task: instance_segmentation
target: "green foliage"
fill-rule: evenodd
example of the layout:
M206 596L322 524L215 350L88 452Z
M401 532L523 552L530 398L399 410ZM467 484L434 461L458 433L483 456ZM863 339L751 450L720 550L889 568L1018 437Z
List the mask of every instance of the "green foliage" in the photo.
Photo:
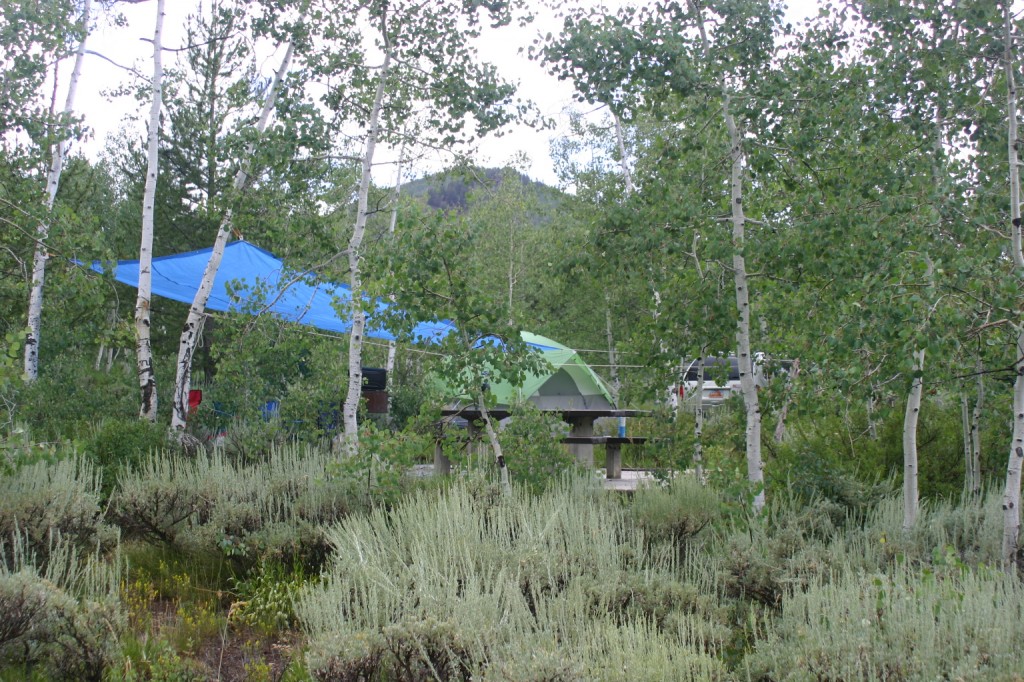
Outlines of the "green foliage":
M290 567L278 562L265 562L247 577L234 582L233 591L237 597L229 614L229 620L268 633L282 632L295 627L297 623L293 606L295 597L311 580L305 576L301 563Z
M110 372L93 369L90 361L84 354L69 353L46 361L38 381L20 386L13 394L8 408L14 420L31 425L31 436L37 441L73 440L86 443L95 434L95 425L105 420L123 420L138 415L138 382L133 384L134 370L122 363L115 363Z
M136 418L130 419L105 419L96 426L92 436L83 447L84 452L101 469L104 497L108 497L121 471L127 468L140 465L145 458L152 453L171 446L166 429L161 425Z
M516 407L514 416L499 434L499 440L506 455L511 478L537 492L560 481L575 465L575 459L559 441L565 427L556 416L542 412L532 404L528 402Z

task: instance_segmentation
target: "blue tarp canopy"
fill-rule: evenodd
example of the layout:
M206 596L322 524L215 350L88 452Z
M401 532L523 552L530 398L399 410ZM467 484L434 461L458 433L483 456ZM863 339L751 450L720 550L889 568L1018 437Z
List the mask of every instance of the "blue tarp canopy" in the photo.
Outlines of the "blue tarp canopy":
M275 255L240 239L227 245L206 308L211 310L254 314L271 313L285 320L339 333L348 333L352 325L347 313L352 291L346 285L319 281L309 273L290 270ZM152 294L189 304L193 302L212 250L209 248L152 259ZM436 343L455 328L447 321L418 323L413 330L414 339ZM138 288L139 260L117 261L111 271L117 281ZM395 337L381 326L371 311L365 336L392 341ZM95 261L91 269L104 274L112 269ZM387 303L378 302L374 308L378 315L387 309Z

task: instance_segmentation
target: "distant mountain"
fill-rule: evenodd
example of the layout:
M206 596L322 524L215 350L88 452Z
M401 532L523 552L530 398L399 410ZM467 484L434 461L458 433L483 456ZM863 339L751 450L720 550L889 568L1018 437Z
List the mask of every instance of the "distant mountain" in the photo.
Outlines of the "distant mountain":
M509 177L509 169L489 168L468 168L435 174L403 184L401 192L406 196L424 199L427 205L436 209L461 211L467 209L473 193L487 186L497 187ZM557 207L562 201L562 192L541 182L532 180L526 175L515 171L511 171L522 184L536 194L539 211L544 214Z

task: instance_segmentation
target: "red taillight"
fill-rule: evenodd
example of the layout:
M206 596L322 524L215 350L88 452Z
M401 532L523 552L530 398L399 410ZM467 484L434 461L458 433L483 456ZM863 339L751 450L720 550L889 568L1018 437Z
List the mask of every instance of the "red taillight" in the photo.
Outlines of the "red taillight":
M678 393L680 398L685 398L685 392L686 390L684 385L680 384L678 389Z

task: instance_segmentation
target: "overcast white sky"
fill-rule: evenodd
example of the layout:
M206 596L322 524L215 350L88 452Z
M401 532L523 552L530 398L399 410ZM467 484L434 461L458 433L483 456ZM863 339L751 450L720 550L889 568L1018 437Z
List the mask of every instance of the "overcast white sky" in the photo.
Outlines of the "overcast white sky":
M519 83L520 97L533 101L544 115L556 120L556 130L535 131L519 125L502 136L483 140L477 148L477 162L486 166L503 166L522 153L530 159L526 172L533 178L553 185L557 183L549 154L551 140L565 133L569 109L584 106L573 101L571 85L557 80L519 51L526 49L538 34L559 30L560 25L551 11L537 6L537 21L525 28L509 27L487 34L478 45L482 58L496 64L504 78ZM148 105L125 95L114 96L112 92L134 80L127 72L96 56L89 56L84 66L75 106L93 132L93 137L78 147L92 158L100 155L109 135L114 132L129 118L140 120L146 116ZM133 66L147 76L152 73L151 54L156 2L119 5L127 24L114 28L106 18L89 40L87 47L124 66ZM164 29L164 43L167 48L180 47L184 41L183 27L186 16L194 11L200 1L207 5L209 0L171 0L167 5ZM792 22L807 16L817 8L817 0L790 0L788 17ZM382 163L375 172L376 181L386 185L393 182L395 170L387 161L394 156L386 150L379 156ZM411 171L414 176L442 168L451 159L439 158ZM276 59L265 58L260 65L268 77L276 66ZM603 4L620 5L628 0L608 0ZM134 123L140 137L144 134L142 124ZM174 58L168 55L165 66Z

